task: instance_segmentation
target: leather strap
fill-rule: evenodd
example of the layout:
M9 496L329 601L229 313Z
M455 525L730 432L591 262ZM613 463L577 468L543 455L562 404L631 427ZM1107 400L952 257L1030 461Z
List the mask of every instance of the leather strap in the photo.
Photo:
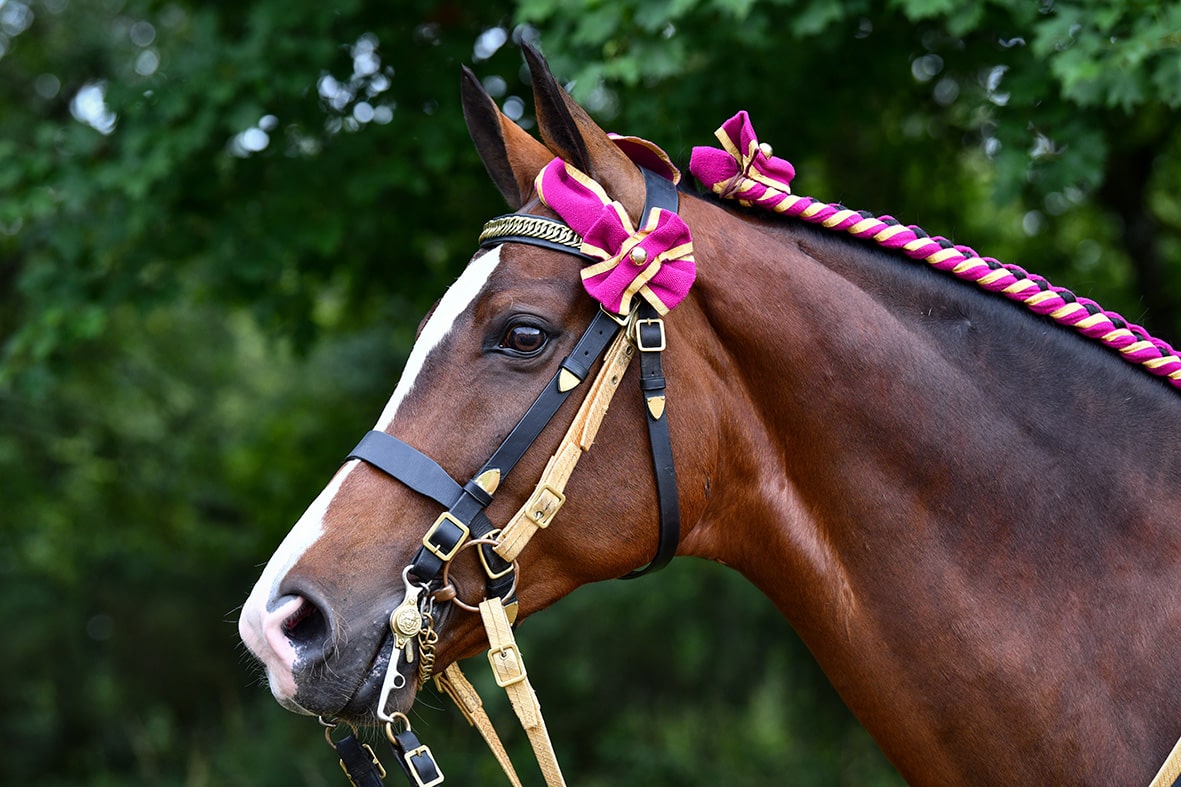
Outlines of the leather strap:
M590 449L603 419L634 354L634 348L626 336L620 335L606 353L603 364L557 450L547 464L534 491L501 532L495 551L507 561L515 560L536 532L548 526L565 500L564 490L581 456Z
M663 322L649 303L643 303L636 325L636 343L640 358L640 387L645 400L645 410L657 489L660 523L656 555L648 565L624 575L623 579L633 579L665 567L673 558L679 543L680 522L676 475L667 415L666 379L663 375L661 357L666 341Z
M409 728L404 731L392 734L390 742L395 753L397 762L412 785L416 787L432 787L445 781L443 775L429 748L424 745Z
M636 343L640 353L640 386L645 400L648 429L657 489L660 522L656 555L648 565L625 574L622 579L633 579L665 567L675 555L680 536L680 521L675 470L667 413L666 381L663 375L661 355L666 343L663 322L652 305L646 302L641 305L636 326ZM675 185L670 181L643 168L647 190L644 217L652 207L677 212L680 202Z
M358 740L351 732L342 739L330 742L340 756L340 764L350 782L356 787L385 787L382 780L385 773L372 749Z
M599 311L576 345L516 426L472 479L462 487L432 459L403 441L384 432L372 431L365 435L347 458L361 459L446 507L450 518L440 518L429 534L435 550L421 547L411 561L413 574L422 582L430 582L441 572L445 559L469 534L477 539L494 529L483 511L493 498L475 482L487 471L497 470L502 478L514 467L572 392L586 377L605 347L620 330L620 325L612 316ZM497 575L510 569L492 550L482 550L492 572ZM489 579L489 595L504 594L512 584L512 577Z
M1149 787L1179 787L1181 783L1181 740L1178 740L1151 783Z
M610 341L620 331L620 325L612 316L601 310L596 315L576 345L526 413L477 474L496 469L504 476L515 466L569 396L573 388L562 389L562 379L570 380L563 372L573 376L580 383L586 379L592 366L599 358Z
M361 459L420 493L449 508L457 502L463 490L457 482L431 458L394 436L378 431L369 431L349 454L346 459Z
M490 645L488 657L496 683L504 689L529 739L546 783L550 787L565 787L565 782L541 713L540 704L528 679L526 667L500 599L492 598L480 603L479 608Z
M483 707L483 703L474 687L463 674L457 663L451 663L443 673L435 678L437 687L452 699L470 725L474 726L485 741L513 787L521 787L521 783L503 745Z

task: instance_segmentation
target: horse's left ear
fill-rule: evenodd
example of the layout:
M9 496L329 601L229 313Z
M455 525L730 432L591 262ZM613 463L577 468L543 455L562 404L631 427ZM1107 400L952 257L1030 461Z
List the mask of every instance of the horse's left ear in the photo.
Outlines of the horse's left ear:
M461 82L462 107L469 133L492 180L513 209L521 207L532 195L534 179L540 170L553 159L554 155L542 144L504 115L472 71L463 66Z
M529 42L521 45L532 76L536 111L540 133L547 146L565 161L581 170L599 182L611 198L620 202L634 221L640 222L646 191L643 175L637 167L557 82L543 57Z

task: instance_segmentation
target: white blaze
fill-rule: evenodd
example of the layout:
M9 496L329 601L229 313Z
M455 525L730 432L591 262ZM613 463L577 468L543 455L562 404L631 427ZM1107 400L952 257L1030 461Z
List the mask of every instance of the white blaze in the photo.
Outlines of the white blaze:
M501 246L496 246L486 254L471 263L460 278L450 287L437 306L412 349L403 372L390 399L378 420L375 430L384 431L392 422L401 403L412 389L430 353L449 333L458 317L466 311L499 263Z
M244 605L239 624L240 635L245 643L266 665L273 693L280 699L294 695L294 680L291 672L294 651L277 653L268 643L263 632L269 606L279 599L278 588L287 573L323 533L326 513L345 480L361 460L353 460L341 469L300 518L273 555ZM413 348L397 385L376 426L376 430L385 430L393 420L401 403L413 388L430 354L451 331L456 321L470 306L500 261L499 246L470 263L458 280L448 289L428 321Z

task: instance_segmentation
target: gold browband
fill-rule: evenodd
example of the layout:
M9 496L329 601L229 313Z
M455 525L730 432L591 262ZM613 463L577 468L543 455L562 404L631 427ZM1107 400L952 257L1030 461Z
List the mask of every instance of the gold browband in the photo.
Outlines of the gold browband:
M575 253L580 253L582 238L565 223L544 217L522 214L507 214L488 221L484 226L479 237L479 246L485 246L516 239L522 240L531 239L553 244Z

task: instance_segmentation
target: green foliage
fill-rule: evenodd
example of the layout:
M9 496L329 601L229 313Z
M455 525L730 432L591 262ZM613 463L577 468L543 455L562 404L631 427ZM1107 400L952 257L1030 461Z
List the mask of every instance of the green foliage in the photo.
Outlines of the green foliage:
M538 0L380 4L169 0L11 0L0 4L0 532L0 610L11 623L0 658L4 782L49 784L342 784L342 778L314 723L277 709L236 643L235 614L263 561L379 410L394 383L420 317L466 261L481 221L503 210L466 137L458 102L458 63L470 62L501 102L528 97L513 47L474 47L484 31L539 36L554 68L607 127L653 138L681 161L736 109L749 108L761 135L798 166L797 191L896 216L1046 275L1177 338L1181 308L1181 37L1181 6L1129 0L1030 3L1023 0ZM574 782L590 784L897 784L897 778L774 610L736 575L690 561L648 581L588 587L524 627L523 639L555 740ZM455 783L500 783L492 760L456 713L422 707L421 726ZM509 734L514 757L531 778L524 736ZM488 700L496 720L512 717L502 699Z

